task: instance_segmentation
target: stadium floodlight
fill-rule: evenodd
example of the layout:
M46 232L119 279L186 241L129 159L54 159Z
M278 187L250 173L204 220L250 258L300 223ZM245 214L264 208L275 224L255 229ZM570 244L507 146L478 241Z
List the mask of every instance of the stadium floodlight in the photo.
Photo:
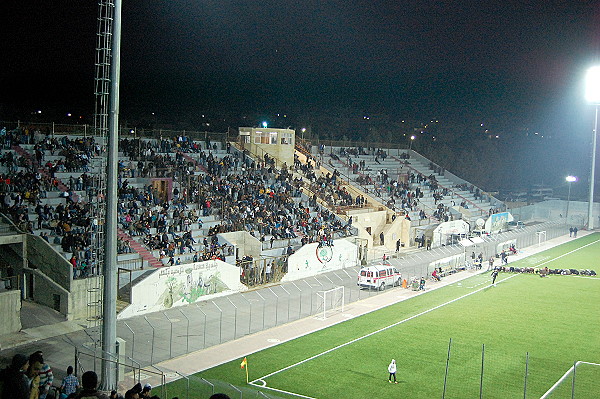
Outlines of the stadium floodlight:
M565 179L568 184L568 196L567 201L566 214L565 219L568 224L569 207L570 201L571 185L572 183L577 181L579 179L575 176L568 175Z
M588 228L593 231L594 225L593 213L594 193L595 165L597 136L598 118L598 108L600 104L600 66L594 66L589 69L586 76L586 100L595 105L595 121L593 134L592 151L592 156L590 178L589 206L588 210Z
M412 144L416 137L415 135L411 135L410 138L411 142L410 140L409 151L413 150L412 149Z

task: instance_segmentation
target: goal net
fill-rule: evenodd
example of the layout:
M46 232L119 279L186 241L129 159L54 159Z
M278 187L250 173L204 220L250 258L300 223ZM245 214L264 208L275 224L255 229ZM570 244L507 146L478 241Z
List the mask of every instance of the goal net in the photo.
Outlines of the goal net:
M540 399L549 399L571 397L596 397L597 393L597 382L600 377L600 364L582 361L576 361L573 365Z
M344 308L344 297L345 291L344 286L339 286L332 289L323 291L318 291L317 293L319 300L319 306L317 310L317 317L322 320L327 319L331 314L339 312L343 312Z

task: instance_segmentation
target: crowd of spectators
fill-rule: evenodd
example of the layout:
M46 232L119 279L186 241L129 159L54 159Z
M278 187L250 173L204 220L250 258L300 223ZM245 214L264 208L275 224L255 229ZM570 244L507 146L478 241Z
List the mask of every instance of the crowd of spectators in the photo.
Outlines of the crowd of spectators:
M29 356L18 353L13 356L10 364L0 371L0 399L44 399L48 398L61 399L160 399L159 395L153 394L153 387L149 384L136 383L133 387L122 394L115 390L105 393L99 389L99 379L95 371L85 371L80 378L75 374L72 366L67 367L65 376L59 384L55 377L52 369L44 360L43 351L37 351ZM210 399L230 399L227 395L220 393L211 395ZM177 396L171 399L179 399Z

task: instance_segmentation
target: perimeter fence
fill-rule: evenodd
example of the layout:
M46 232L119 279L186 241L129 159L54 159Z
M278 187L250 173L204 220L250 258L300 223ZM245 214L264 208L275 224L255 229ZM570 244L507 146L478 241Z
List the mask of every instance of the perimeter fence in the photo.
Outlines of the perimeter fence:
M262 288L212 299L185 306L118 321L116 334L126 342L126 355L143 366L150 365L195 351L200 350L304 318L317 316L322 310L322 301L319 297L319 293L344 285L344 304L352 303L382 293L376 290L362 289L356 285L359 266L332 271L296 281L283 281L268 285ZM470 248L454 245L405 255L395 254L389 257L389 263L398 269L406 280L427 276L444 262L450 262L455 269L463 269L467 267ZM502 248L514 245L519 249L540 244L542 239L540 232L545 232L544 239L549 240L565 233L564 225L553 223L542 223L483 238L483 242L474 248L477 253L482 252L488 257L499 253ZM91 341L86 344L90 348L99 348L99 329L87 330Z
M556 365L550 361L544 353L525 353L520 356L508 355L491 345L473 343L469 340L449 340L446 360L439 359L440 366L445 368L441 398L481 398L488 397L559 399L597 397L597 382L600 377L600 364L578 361L574 361L572 366L559 378L556 377Z

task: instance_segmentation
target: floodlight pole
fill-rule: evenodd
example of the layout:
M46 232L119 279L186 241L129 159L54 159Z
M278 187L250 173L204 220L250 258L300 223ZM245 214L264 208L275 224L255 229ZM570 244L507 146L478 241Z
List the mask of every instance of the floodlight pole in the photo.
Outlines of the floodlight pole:
M594 201L594 189L595 171L596 149L597 139L598 117L598 110L599 104L596 104L595 109L595 121L593 134L592 151L592 157L590 179L589 205L588 214L588 229L593 231L594 227L593 211Z
M117 381L116 324L117 276L117 182L118 160L119 114L120 58L121 24L121 11L122 7L121 0L114 0L113 34L112 41L112 57L110 75L111 79L110 96L107 166L106 213L105 257L104 261L103 312L102 337L102 347L104 356L109 355L111 359L102 358L102 387L106 390L116 389Z
M570 197L571 191L571 187L572 183L570 180L568 183L568 194L566 211L566 215L565 220L567 224L569 223L568 219L569 211Z

